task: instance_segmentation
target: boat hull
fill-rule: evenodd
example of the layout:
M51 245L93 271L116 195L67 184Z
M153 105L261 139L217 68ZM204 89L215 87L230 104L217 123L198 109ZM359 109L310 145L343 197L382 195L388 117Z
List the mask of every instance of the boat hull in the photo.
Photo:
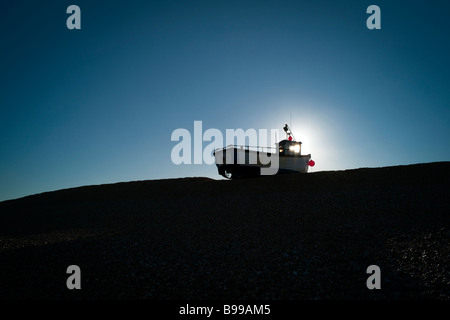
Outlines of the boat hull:
M221 149L216 149L214 152L215 160L219 174L227 178L236 178L261 175L261 168L270 167L271 163L264 164L260 161L261 153L265 153L265 156L275 156L274 153L246 149L242 147L229 147ZM308 164L311 158L311 154L305 155L287 155L279 154L278 159L278 170L275 174L296 173L307 173L309 166Z

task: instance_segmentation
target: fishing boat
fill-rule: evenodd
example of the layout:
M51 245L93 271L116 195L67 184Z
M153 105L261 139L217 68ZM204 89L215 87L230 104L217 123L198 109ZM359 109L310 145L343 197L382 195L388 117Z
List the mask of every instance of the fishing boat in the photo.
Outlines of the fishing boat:
M286 139L280 141L275 148L270 147L235 145L230 145L223 148L218 148L213 151L219 174L226 178L231 179L256 176L264 174L262 169L269 167L274 164L262 160L273 159L278 155L278 167L274 174L299 173L307 173L310 166L314 166L314 162L311 158L311 154L303 155L301 153L302 142L296 141L287 123L283 128L286 134Z

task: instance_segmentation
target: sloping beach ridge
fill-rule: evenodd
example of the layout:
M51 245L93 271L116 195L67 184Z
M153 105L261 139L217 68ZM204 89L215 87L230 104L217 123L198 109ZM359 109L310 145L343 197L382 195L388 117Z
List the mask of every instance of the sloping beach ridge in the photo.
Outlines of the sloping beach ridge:
M225 181L202 178L193 178L141 181L82 187L49 192L0 203L0 299L262 299L450 299L450 161L424 164L272 176ZM81 268L81 290L68 290L66 268L75 264ZM381 289L368 290L366 268L375 264L381 269Z

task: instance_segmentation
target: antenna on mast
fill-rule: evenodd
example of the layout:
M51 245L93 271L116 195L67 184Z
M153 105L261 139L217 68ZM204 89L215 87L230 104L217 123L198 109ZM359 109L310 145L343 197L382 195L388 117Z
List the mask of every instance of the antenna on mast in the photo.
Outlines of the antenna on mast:
M291 129L292 126L291 113L290 111L290 122L289 126Z

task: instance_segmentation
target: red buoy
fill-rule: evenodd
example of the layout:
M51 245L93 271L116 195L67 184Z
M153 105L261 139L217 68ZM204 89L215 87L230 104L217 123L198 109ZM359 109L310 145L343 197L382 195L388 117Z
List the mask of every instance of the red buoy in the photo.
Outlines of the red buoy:
M313 167L315 164L316 163L312 160L311 159L308 163L309 166Z

